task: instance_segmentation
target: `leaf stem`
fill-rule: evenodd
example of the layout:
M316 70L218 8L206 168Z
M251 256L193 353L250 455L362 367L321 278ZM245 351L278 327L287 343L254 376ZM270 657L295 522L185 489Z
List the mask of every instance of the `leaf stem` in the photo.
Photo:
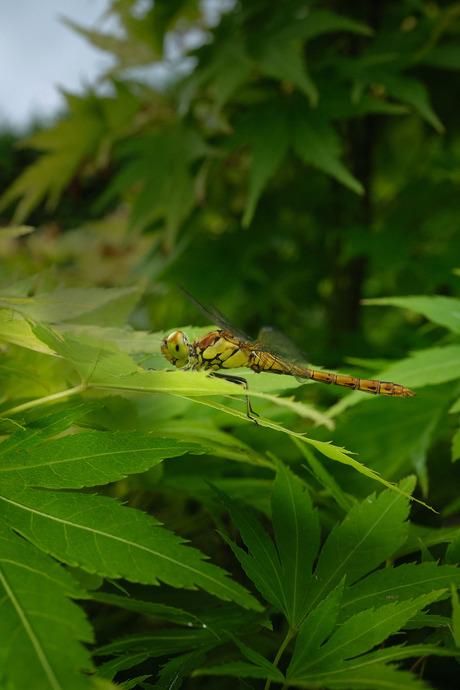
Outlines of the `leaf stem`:
M5 417L45 404L58 400L67 398L82 392L87 389L87 385L84 382L73 388L40 398L31 400L27 402L4 411L0 412L0 417Z
M273 662L273 665L277 667L281 657L292 638L296 635L297 631L295 630L289 629L288 632L280 646ZM269 690L271 683L271 679L267 679L264 690Z

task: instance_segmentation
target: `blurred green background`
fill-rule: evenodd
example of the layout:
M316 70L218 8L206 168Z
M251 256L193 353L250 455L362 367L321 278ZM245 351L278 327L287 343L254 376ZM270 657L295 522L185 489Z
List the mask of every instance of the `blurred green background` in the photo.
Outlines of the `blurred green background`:
M104 78L105 96L96 85L83 96L67 94L68 110L50 129L37 128L25 142L6 132L0 140L1 210L3 222L28 223L37 227L35 234L2 246L3 284L50 267L68 285L121 285L146 279L145 303L134 317L140 327L165 328L196 313L175 288L178 281L202 301L212 300L240 326L255 336L262 325L275 324L300 344L312 361L335 367L347 356L396 357L430 342L433 334L420 328L420 319L394 310L362 307L361 298L398 294L458 294L458 278L452 271L459 263L459 123L457 113L460 59L458 6L440 2L267 3L262 1L217 3L179 2L138 3L127 0L110 5L121 30L113 35L99 34L74 26L96 46L116 57L116 67ZM161 64L166 77L156 83L152 68Z

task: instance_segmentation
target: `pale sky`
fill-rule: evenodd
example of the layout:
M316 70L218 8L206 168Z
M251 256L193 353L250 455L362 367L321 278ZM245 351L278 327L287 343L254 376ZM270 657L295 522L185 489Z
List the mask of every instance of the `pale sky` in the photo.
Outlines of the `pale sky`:
M97 78L111 63L110 58L103 52L91 47L88 41L61 23L59 17L64 16L88 28L104 29L107 25L102 19L110 0L1 0L0 7L0 127L8 126L21 131L36 115L44 117L53 115L64 102L58 90L59 86L71 92L81 92L83 84L93 84Z

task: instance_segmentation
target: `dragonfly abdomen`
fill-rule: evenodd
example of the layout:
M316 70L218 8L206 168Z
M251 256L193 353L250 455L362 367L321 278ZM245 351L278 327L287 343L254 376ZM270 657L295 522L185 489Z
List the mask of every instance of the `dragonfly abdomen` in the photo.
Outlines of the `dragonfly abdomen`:
M306 370L311 374L308 378L328 384L336 385L377 395L397 397L409 397L417 395L413 391L399 384L369 379L362 379L345 375L333 374L316 370Z
M350 376L330 373L298 366L285 361L270 353L262 351L254 351L250 354L247 366L257 373L264 372L295 376L299 380L312 380L328 384L336 385L353 390L358 390L372 394L396 397L408 397L417 395L413 391L399 384L369 379L362 379Z

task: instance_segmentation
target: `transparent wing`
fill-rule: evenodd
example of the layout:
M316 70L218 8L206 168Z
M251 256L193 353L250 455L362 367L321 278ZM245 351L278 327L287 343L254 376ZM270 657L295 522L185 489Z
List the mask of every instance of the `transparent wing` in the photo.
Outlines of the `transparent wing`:
M302 349L288 336L283 332L273 327L263 327L259 333L258 349L270 353L283 367L287 367L288 371L284 372L294 376L300 383L305 383L305 379L311 378L311 371L308 369L306 356ZM293 368L298 372L294 373Z
M300 366L305 366L307 361L306 355L296 342L283 332L276 328L267 326L260 329L257 343L263 351L267 351L275 355L281 359Z
M249 343L253 346L255 345L247 334L232 324L214 305L210 304L210 309L208 309L200 303L181 286L178 285L179 288L192 303L213 323L223 330L229 333L234 337L241 341Z

